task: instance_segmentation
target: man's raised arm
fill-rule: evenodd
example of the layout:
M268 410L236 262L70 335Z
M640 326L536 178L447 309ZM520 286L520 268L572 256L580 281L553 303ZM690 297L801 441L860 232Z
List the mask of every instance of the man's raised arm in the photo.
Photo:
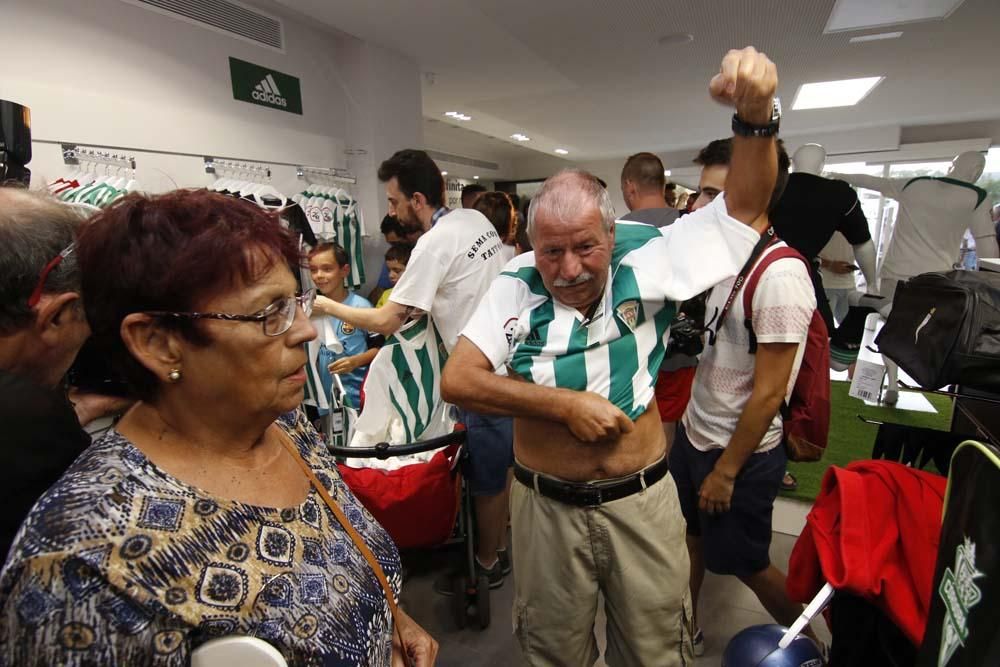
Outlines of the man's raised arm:
M767 57L752 47L747 47L741 50L730 50L723 59L719 73L711 80L709 88L712 98L725 105L734 107L737 118L745 124L763 128L772 122L773 101L778 82L776 67ZM738 134L733 137L733 151L725 187L727 208L730 215L745 224L754 224L767 210L777 177L777 156L774 137L745 137Z

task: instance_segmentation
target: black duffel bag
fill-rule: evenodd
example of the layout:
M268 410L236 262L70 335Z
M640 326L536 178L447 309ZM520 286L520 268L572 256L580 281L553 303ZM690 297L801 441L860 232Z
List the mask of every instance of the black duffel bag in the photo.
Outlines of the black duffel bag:
M880 352L893 361L924 388L935 389L952 384L992 391L1000 391L1000 274L982 271L952 271L922 274L898 285L893 301L892 312L876 340Z

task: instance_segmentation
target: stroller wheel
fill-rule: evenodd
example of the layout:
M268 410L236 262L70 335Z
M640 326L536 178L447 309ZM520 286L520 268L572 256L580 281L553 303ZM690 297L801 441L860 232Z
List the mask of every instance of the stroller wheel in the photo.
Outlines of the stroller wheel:
M451 599L453 616L458 629L465 629L467 621L467 594L465 576L461 574L457 574L451 579L452 591Z
M475 599L476 617L478 622L479 628L483 630L489 627L491 620L490 593L489 582L487 576L482 575L478 577Z

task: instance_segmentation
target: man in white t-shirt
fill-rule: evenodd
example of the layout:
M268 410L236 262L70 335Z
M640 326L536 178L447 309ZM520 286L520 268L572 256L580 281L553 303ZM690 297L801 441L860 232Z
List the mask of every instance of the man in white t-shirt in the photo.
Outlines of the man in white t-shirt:
M572 169L550 177L531 201L527 228L534 250L510 261L473 314L442 374L442 397L464 407L515 417L516 481L511 499L512 547L517 564L513 624L526 663L532 665L591 665L599 656L593 630L600 592L608 618L606 662L613 666L690 664L688 571L683 522L665 456L665 440L654 398L654 386L677 300L684 300L737 273L760 238L757 225L775 181L776 167L772 98L777 80L774 64L749 47L728 53L710 87L714 97L737 108L732 127L748 133L734 138L733 173L726 198L661 230L645 224L616 220L609 195L593 175ZM508 366L508 378L493 374L499 364Z
M407 233L424 230L411 253L406 270L394 288L387 303L377 309L352 308L326 299L318 298L314 310L366 330L388 336L396 332L411 316L430 315L449 353L454 347L458 336L493 280L503 268L503 242L492 224L480 212L470 209L449 210L444 205L444 182L439 168L425 151L407 149L399 151L381 164L377 175L385 185L390 210ZM480 572L487 575L491 587L499 587L511 569L506 550L507 509L509 494L508 470L513 462L511 419L490 417L468 412L464 416L468 440L469 459L465 475L475 497L478 524L477 561Z
M752 589L769 613L780 623L789 627L801 613L801 607L791 602L785 592L785 575L769 562L773 503L785 472L787 460L782 440L781 406L789 397L798 373L816 300L812 282L804 262L794 257L775 260L762 273L752 297L752 331L756 341L755 353L751 352L751 333L747 326L742 292L737 292L726 315L718 321L736 280L735 275L714 287L706 303L706 325L711 332L699 360L690 399L669 458L687 528L687 540L691 566L690 585L694 609L694 654L703 654L705 642L697 625L697 602L706 567L711 573L735 575ZM717 140L701 151L698 161L706 166L693 214L721 194L720 184L730 170L731 140ZM778 180L771 197L768 213L780 198L788 177L789 158L778 142ZM785 244L770 245L765 254ZM706 159L711 154L725 159Z
M841 232L835 232L818 256L823 285L835 322L839 326L846 316L850 306L848 299L851 293L857 291L857 284L855 273L858 269L854 264L855 259L853 248Z

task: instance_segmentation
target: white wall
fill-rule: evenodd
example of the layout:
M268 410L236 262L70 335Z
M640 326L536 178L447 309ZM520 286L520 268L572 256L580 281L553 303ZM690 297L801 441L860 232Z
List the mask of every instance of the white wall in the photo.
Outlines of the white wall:
M263 10L284 19L286 53L281 53L116 0L7 0L2 11L4 30L4 67L0 82L0 98L20 102L32 108L33 139L107 145L329 167L351 168L359 179L354 194L361 200L369 233L375 232L384 207L375 175L377 163L399 148L422 145L420 73L417 64L379 47L319 27L267 5ZM292 114L233 100L228 58L232 56L301 78L303 115ZM172 188L207 185L215 178L205 173L201 157L165 156L136 150L137 178L147 192L161 192ZM58 146L35 142L31 165L37 184L66 173ZM288 195L303 189L292 167L274 167L273 184ZM367 151L363 158L348 158L345 148ZM372 252L381 263L381 253L376 247ZM379 265L371 265L368 273L377 273Z

